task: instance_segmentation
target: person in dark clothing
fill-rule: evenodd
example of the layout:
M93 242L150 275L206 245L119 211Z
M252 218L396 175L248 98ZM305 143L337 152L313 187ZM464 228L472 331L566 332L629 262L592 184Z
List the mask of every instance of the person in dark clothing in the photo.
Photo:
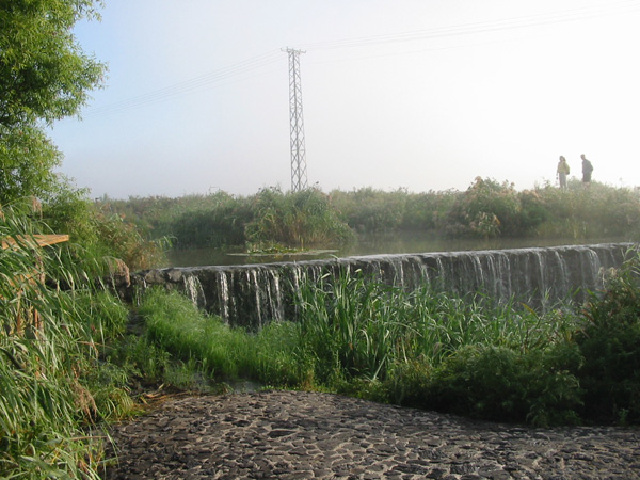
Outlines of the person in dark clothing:
M591 163L583 153L580 157L582 161L582 181L584 188L589 188L591 182L591 178L593 167Z

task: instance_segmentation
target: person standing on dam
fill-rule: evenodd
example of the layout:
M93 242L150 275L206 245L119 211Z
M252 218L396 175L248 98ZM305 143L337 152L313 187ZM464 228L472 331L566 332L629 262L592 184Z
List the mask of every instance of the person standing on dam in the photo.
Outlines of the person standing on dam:
M583 187L589 189L591 182L591 176L593 171L593 167L591 163L583 153L580 157L582 161L582 179Z
M565 158L566 157L560 156L557 168L557 174L559 185L562 190L566 189L566 180L567 176L570 172L570 167Z

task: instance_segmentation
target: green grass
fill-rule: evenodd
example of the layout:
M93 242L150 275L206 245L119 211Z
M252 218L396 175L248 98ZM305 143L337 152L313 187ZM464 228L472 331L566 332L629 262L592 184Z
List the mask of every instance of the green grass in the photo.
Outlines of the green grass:
M102 435L90 435L92 430L99 431L97 421L117 418L128 413L133 405L127 393L126 376L117 368L105 369L104 359L109 351L109 342L123 333L129 310L108 292L88 289L84 276L75 268L73 259L64 256L64 250L59 248L35 248L28 240L32 234L41 233L39 226L18 207L4 207L0 223L0 238L12 237L18 240L17 247L0 250L0 322L2 326L0 333L0 478L97 478L105 439ZM46 272L48 277L66 285L67 289L52 288L37 280L41 272Z
M412 292L371 282L360 272L355 273L343 272L337 280L316 285L307 284L302 292L301 317L301 337L327 365L333 358L352 376L363 376L372 380L386 378L390 366L417 358L424 358L433 366L437 366L455 351L467 346L500 346L525 351L554 341L571 328L571 319L557 315L542 317L531 309L512 302L508 304L496 304L486 297L478 295L465 299L434 291L426 286Z
M300 249L312 247L324 249L356 241L355 233L369 239L373 233L395 235L425 233L432 237L461 238L510 238L587 239L602 238L637 239L640 216L640 195L630 188L615 188L595 181L587 191L578 179L570 179L567 190L560 190L547 183L532 190L517 191L511 182L471 176L468 189L413 193L402 190L388 192L365 188L347 192L336 190L327 194L315 189L298 192L283 193L278 189L264 189L253 195L241 197L219 192L208 195L190 195L177 198L149 197L132 197L125 201L105 200L98 205L104 215L119 214L134 222L155 238L174 238L174 248L220 248L249 245L279 245Z
M594 295L588 304L575 309L567 305L540 314L519 303L497 304L482 296L461 299L424 287L412 292L372 282L360 273L343 271L337 279L324 278L319 284L304 283L300 299L301 320L268 324L255 334L225 325L220 319L199 313L187 299L176 293L149 291L139 312L147 319L148 338L184 361L191 361L218 382L245 378L276 386L317 389L487 419L508 420L542 426L598 421L625 423L640 422L638 395L640 391L638 333L640 329L640 287L638 283L638 256L610 281L605 297Z

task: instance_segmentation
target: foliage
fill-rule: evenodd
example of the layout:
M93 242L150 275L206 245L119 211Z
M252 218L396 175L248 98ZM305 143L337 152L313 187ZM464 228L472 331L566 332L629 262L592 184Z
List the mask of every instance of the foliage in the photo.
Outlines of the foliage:
M477 177L464 194L458 197L450 212L450 218L454 226L459 225L462 233L467 230L481 237L487 238L500 236L502 234L509 235L516 231L517 217L521 207L519 199L513 185L505 181L501 184L490 178Z
M245 226L246 240L253 244L278 243L303 249L307 246L340 244L349 241L352 235L347 225L339 221L326 196L316 189L307 189L302 191L285 194L278 189L262 189L255 197L253 202L254 220Z
M55 178L51 169L60 162L60 153L46 137L42 123L50 124L55 120L77 113L87 99L87 92L99 84L105 67L82 52L73 35L72 28L79 19L95 17L94 0L16 0L11 2L5 1L0 4L0 163L2 174L0 178L0 204L6 204L21 196L32 195L40 196L48 191Z
M59 234L68 234L70 238L69 248L87 272L98 276L109 271L113 262L112 258L121 259L129 268L136 269L149 268L162 262L164 258L163 246L167 243L164 239L153 241L147 240L138 226L111 212L88 200L84 190L75 190L66 184L60 184L56 191L48 196L43 208L43 216L52 232ZM100 264L95 265L96 258ZM95 264L88 263L88 259Z
M200 246L222 247L228 245L239 245L245 243L245 223L240 219L251 219L251 213L247 212L246 203L232 200L218 205L214 209L205 211L185 212L176 220L171 233L176 239L176 248L181 249Z
M640 255L635 250L622 270L610 276L604 298L594 296L582 313L585 323L577 338L579 348L586 361L579 373L580 382L588 392L584 414L597 419L614 420L635 423L640 423Z
M554 340L565 336L571 322L569 318L555 317L553 322L543 319L530 309L516 307L515 303L495 304L489 298L478 295L463 298L433 290L426 285L408 293L399 287L390 287L371 280L360 271L341 270L336 278L323 277L318 284L305 283L301 293L301 337L321 362L316 377L324 380L336 367L346 372L347 377L361 376L372 379L385 379L399 360L403 362L410 358L427 358L432 365L437 365L454 352L468 345L496 345L522 351L539 348Z
M460 193L449 189L449 191L437 192L432 191L426 193L406 194L405 208L402 214L402 221L399 227L402 230L412 231L419 230L425 230L439 233L444 231L446 227L448 214Z
M637 191L623 188L618 189L609 187L597 182L592 182L589 189L585 189L578 180L569 181L567 190L559 190L548 185L539 191L548 212L545 220L539 228L540 235L551 237L564 237L578 240L591 237L618 236L625 236L630 239L638 237L638 220L640 220L640 197Z
M126 390L126 376L117 368L103 369L103 362L113 338L122 335L128 314L126 308L107 292L95 292L74 286L83 284L79 279L84 275L58 245L38 249L31 235L42 233L44 227L31 219L19 206L5 207L0 218L0 239L14 238L16 244L0 250L0 320L2 327L0 334L0 474L3 478L97 478L103 447L99 436L86 435L86 431L99 419L112 419L129 412L132 406ZM42 279L46 272L47 277L68 286L67 290L46 287Z
M377 400L488 419L524 422L538 426L577 424L585 421L638 423L640 316L640 257L636 257L611 279L604 294L595 296L584 311L572 313L568 305L539 314L515 303L497 305L489 298L476 295L460 298L424 287L411 292L374 282L359 271L340 270L331 278L329 273L318 281L304 280L299 300L300 319L297 323L281 322L266 325L254 335L226 326L219 319L201 315L186 298L156 290L145 299L145 315L153 342L185 360L196 362L218 380L249 378L266 384L321 389ZM161 314L166 298L171 308Z
M263 189L256 195L245 197L233 196L222 192L173 198L157 197L131 198L127 201L103 200L100 204L103 211L118 215L137 225L151 238L171 237L175 249L242 246L252 250L266 251L275 245L281 248L300 248L305 246L330 247L352 242L357 237L367 242L375 235L397 236L405 233L454 238L538 237L581 241L605 238L632 239L637 237L640 223L640 194L629 189L609 187L593 181L590 189L584 189L579 181L569 181L567 190L563 190L547 185L530 190L516 191L513 184L478 177L466 191L412 193L401 190L392 192L364 189L347 192L333 191L327 195L315 189L293 193L284 193L278 189Z
M270 384L285 385L310 384L312 375L307 360L298 355L298 343L296 327L290 323L275 323L264 326L257 335L246 334L242 329L229 327L218 317L212 317L202 313L185 297L176 292L165 292L159 289L146 292L138 313L145 319L147 344L167 351L177 359L186 362L192 361L197 364L196 369L218 382L236 381L240 378L248 378ZM158 372L158 377L162 376L163 372Z
M147 292L138 313L145 319L148 339L159 344L182 360L188 360L192 357L198 359L212 376L222 379L236 379L240 373L246 373L242 356L245 346L246 338L239 332L235 332L226 327L219 319L202 316L191 302L177 297L178 293L168 293L159 290Z
M366 188L349 192L332 191L331 196L332 204L348 224L357 231L363 233L377 233L395 230L401 223L407 196L405 191L388 192Z
M576 370L581 360L577 349L560 344L546 349L536 349L525 352L519 352L507 347L485 346L468 346L458 350L432 371L417 395L410 399L410 403L415 406L499 421L527 421L533 425L544 426L579 422L578 409L582 403L580 385L572 371ZM567 349L561 355L555 349Z
M26 126L18 130L12 130L0 124L0 204L11 202L20 197L33 194L40 195L45 193L56 180L51 169L60 164L62 156L57 147L52 144L43 131L36 127Z

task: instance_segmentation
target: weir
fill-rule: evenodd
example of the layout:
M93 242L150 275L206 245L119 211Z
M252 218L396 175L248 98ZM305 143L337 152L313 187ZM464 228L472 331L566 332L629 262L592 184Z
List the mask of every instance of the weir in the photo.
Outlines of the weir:
M341 269L360 270L372 281L398 286L410 290L426 283L432 287L463 295L475 292L484 293L498 301L507 301L513 298L524 302L532 308L540 309L564 300L583 301L588 297L588 292L601 289L607 269L620 268L632 243L608 243L604 244L525 248L506 250L380 255L250 265L171 268L143 271L132 274L132 288L144 289L157 285L185 292L197 306L222 317L228 324L245 326L253 331L269 321L295 320L298 316L296 299L303 281L317 282L323 275L330 280L338 275Z

